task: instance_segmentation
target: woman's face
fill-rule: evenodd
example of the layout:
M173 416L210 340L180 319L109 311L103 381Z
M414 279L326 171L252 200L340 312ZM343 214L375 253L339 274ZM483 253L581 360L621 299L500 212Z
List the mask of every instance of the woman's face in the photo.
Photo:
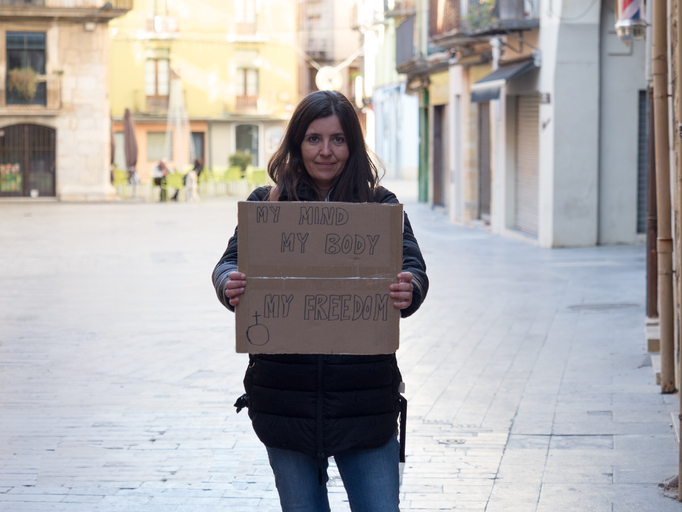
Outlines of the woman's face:
M336 114L328 117L315 119L308 127L301 148L303 163L308 174L324 196L328 193L334 181L342 172L349 157L349 149L339 120Z

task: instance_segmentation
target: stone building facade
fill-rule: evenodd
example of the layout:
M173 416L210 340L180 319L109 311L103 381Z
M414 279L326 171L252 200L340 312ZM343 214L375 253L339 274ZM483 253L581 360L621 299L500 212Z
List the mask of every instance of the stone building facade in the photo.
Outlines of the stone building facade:
M53 197L67 201L98 201L116 198L115 191L110 182L111 130L109 95L109 20L128 12L133 0L106 2L102 0L53 0L47 2L35 0L30 2L2 2L0 12L0 200L9 197Z

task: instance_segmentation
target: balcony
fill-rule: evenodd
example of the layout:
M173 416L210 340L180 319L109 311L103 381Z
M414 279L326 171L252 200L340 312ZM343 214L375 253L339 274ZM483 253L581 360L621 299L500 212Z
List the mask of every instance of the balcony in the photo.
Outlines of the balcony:
M47 115L58 115L61 111L61 77L57 74L52 75L37 75L35 93L32 97L23 96L19 94L15 90L7 88L4 90L0 90L0 116L17 115L27 116L34 115L46 116Z
M85 19L106 21L123 15L132 9L134 0L0 0L0 20L23 18L40 19L51 19L57 18L71 20Z
M488 40L491 36L500 35L539 28L538 10L539 0L485 0L478 5L470 5L468 14L449 26L443 26L441 30L431 28L430 41L438 46L448 49L465 46ZM456 8L459 9L459 0L452 0L448 3L457 4Z
M384 0L384 16L396 18L410 16L416 14L416 0Z
M257 23L253 22L254 23L249 23L237 22L235 24L236 34L238 37L251 36L255 36L257 33Z
M431 0L429 8L429 35L433 36L450 32L458 29L461 25L461 15L460 0Z
M158 96L146 96L146 113L154 115L166 115L168 109L169 97L161 95L162 96L156 95Z
M239 111L249 110L250 111L258 109L258 96L245 95L236 96L236 109Z
M331 51L333 45L329 35L317 30L308 33L305 42L305 51L310 57L316 60L326 60Z
M415 16L410 16L401 23L396 29L396 72L412 76L426 74L438 71L447 68L447 54L443 52L443 49L433 44L429 43L426 49L418 50L415 45Z
M148 40L172 40L177 38L178 26L177 19L172 16L165 16L155 15L152 13L148 13L146 25L146 30L143 37Z

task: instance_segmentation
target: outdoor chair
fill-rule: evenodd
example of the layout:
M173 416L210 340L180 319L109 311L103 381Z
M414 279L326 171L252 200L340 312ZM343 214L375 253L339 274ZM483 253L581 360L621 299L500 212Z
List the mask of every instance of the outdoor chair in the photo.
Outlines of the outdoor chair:
M162 182L161 180L162 196L167 197L169 190L180 190L184 189L184 174L180 173L169 173ZM178 196L181 197L181 195Z
M251 169L247 168L247 172L246 177L250 189L253 189L259 186L263 186L269 183L268 175L265 169L253 167Z
M224 180L227 185L227 193L230 195L240 195L244 193L244 185L245 181L243 177L241 167L237 166L232 166L227 169Z
M131 195L131 186L129 182L129 176L127 171L122 169L113 169L113 184L116 189L117 193L120 197L127 197Z
M228 167L220 166L213 166L210 172L209 182L213 184L214 192L216 194L227 194L227 186L225 180L225 175Z
M198 189L199 193L204 194L208 194L212 184L214 183L213 178L213 174L208 168L204 168L202 172L198 177Z

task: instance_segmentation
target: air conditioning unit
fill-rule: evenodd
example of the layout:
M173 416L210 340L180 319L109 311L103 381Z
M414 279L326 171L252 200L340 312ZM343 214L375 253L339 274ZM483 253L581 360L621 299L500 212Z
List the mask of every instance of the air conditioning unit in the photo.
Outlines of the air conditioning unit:
M177 20L175 17L165 16L154 16L154 32L177 32Z
M524 0L499 0L498 4L499 10L499 20L520 20L524 19Z

